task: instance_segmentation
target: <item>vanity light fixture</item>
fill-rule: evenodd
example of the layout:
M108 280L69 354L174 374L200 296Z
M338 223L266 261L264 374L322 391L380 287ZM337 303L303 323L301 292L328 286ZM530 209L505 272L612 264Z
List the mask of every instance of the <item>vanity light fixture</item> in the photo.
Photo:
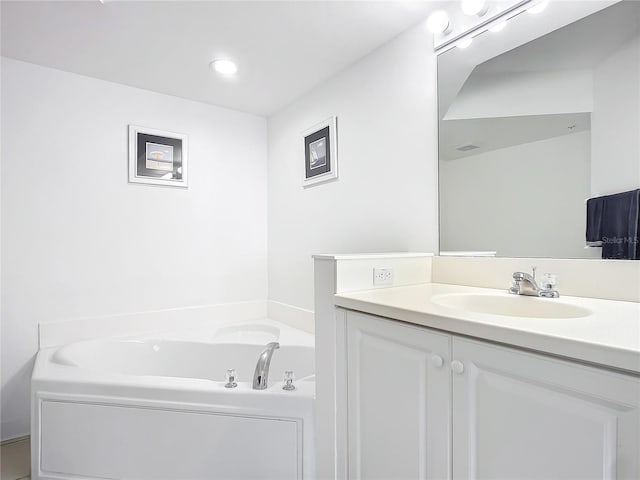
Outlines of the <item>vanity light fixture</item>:
M526 11L529 13L532 14L538 14L545 10L548 5L548 0L540 0L542 1L536 3Z
M472 42L472 38L484 32L500 32L505 28L508 21L526 11L532 14L538 14L545 10L551 0L522 0L515 2L512 6L494 12L491 6L494 2L487 0L460 0L462 13L454 12L453 20L461 20L463 24L473 23L467 29L455 27L455 34L449 35L454 29L446 10L442 9L433 12L427 20L427 27L435 36L435 50L438 55L456 47L461 49L468 48ZM470 16L475 14L479 17L486 17L479 20L464 19L463 13ZM489 11L493 12L487 15Z
M462 0L461 7L464 14L472 16L476 15L480 17L486 14L488 10L488 4L486 0Z
M237 73L237 66L233 61L225 59L218 59L210 62L210 67L216 72L222 75L228 76Z
M427 27L430 32L434 34L446 34L451 30L450 25L449 17L447 13L443 10L437 10L430 15L427 20Z

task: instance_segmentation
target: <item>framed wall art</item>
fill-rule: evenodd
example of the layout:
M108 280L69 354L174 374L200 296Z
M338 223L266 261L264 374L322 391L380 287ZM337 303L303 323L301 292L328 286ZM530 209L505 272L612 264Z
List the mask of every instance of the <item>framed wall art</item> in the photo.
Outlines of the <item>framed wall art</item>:
M186 135L137 126L129 125L129 183L138 183L182 187L188 188L188 140Z
M338 162L336 133L337 123L335 116L317 124L303 132L304 148L304 164L303 187L309 186L335 179L338 177L337 163Z

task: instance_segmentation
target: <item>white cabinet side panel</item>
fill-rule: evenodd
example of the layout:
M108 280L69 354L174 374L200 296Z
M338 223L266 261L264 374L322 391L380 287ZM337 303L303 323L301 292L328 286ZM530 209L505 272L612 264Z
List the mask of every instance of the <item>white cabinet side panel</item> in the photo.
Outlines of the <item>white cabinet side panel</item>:
M298 422L294 421L197 412L52 401L43 401L41 405L41 438L42 452L40 466L43 478L58 474L87 478L192 479L218 478L242 480L252 478L279 480L302 478Z

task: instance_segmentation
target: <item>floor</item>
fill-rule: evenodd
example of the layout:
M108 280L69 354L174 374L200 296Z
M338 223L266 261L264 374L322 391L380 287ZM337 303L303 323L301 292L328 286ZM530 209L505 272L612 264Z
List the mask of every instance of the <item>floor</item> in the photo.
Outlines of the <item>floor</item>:
M5 443L0 446L0 480L29 480L30 476L30 443L28 438Z

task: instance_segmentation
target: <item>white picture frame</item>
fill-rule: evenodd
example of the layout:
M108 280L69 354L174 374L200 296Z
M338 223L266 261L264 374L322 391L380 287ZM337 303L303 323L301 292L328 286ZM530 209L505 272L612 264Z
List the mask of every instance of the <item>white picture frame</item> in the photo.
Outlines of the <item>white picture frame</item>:
M338 179L337 121L337 117L333 116L316 124L302 132L302 142L304 146L304 152L302 166L302 184L303 188Z
M178 133L149 128L135 125L129 125L129 183L133 183L188 188L188 135Z

